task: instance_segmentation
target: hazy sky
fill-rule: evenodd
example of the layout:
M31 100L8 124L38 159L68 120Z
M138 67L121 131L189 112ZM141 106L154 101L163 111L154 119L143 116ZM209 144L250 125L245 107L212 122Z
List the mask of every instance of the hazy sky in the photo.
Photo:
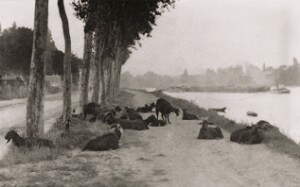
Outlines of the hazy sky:
M160 17L152 34L152 38L146 38L141 42L143 46L134 51L127 63L124 67L122 71L130 71L135 74L139 74L149 71L153 71L163 74L176 75L183 72L185 68L191 73L195 73L199 72L205 68L216 68L239 64L251 63L261 67L264 61L267 65L277 66L283 64L291 64L293 56L300 58L300 2L296 0L178 0L175 8L164 14ZM3 29L10 26L15 19L18 26L26 26L32 28L33 24L34 4L34 0L0 0L0 22ZM67 11L70 23L72 42L72 50L81 57L83 49L83 24L73 16L73 12L69 4L72 0L66 1ZM49 0L49 26L56 44L59 49L63 50L63 35L61 27L61 23L56 4L57 0Z

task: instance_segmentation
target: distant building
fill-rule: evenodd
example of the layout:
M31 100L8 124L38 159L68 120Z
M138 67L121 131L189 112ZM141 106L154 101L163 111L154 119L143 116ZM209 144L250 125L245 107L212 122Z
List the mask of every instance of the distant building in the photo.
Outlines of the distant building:
M0 86L5 86L9 85L13 87L18 87L26 85L26 84L22 77L21 76L11 75L0 75Z

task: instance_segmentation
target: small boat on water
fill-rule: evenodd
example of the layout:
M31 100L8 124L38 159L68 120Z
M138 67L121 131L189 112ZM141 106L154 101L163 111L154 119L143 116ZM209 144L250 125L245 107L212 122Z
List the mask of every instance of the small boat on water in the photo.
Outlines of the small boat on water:
M280 94L289 94L290 92L290 90L284 87L280 87L280 85L278 81L278 78L276 78L276 88L272 89L271 92L271 93Z
M247 114L248 116L257 117L258 115L258 114L252 111L248 111Z
M290 90L286 88L283 87L281 88L272 89L271 92L271 93L282 94L289 94L290 92Z
M227 107L222 107L224 108L209 108L209 110L216 111L217 112L221 112L225 113L225 111Z

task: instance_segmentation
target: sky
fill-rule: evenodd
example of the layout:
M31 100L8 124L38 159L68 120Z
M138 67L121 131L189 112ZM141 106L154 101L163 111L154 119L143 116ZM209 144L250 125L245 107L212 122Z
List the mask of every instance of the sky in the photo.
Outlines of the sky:
M177 0L175 8L165 12L158 20L150 38L144 38L141 42L142 46L134 50L130 58L124 66L123 71L129 71L135 75L144 73L148 71L152 71L160 74L175 75L181 74L186 69L191 74L201 73L206 68L217 68L238 65L252 64L262 67L264 62L268 66L275 66L292 64L292 59L294 56L300 58L300 2L296 0ZM12 21L16 21L17 25L33 28L34 0L0 0L0 22L3 30L12 25ZM73 0L65 0L65 3L70 24L72 44L72 51L80 57L82 57L83 47L83 23L76 18L70 5ZM64 50L64 43L61 22L56 4L57 0L49 0L49 27L56 45L60 50Z

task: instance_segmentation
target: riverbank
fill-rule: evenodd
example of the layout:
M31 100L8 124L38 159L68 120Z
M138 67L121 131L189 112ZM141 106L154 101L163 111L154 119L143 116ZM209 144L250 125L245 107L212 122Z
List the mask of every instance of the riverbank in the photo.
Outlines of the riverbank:
M39 161L35 160L18 164L12 164L2 163L0 170L0 186L73 186L134 187L189 187L204 186L209 187L228 186L232 187L253 186L297 186L300 182L300 168L299 161L286 154L279 153L268 148L265 144L253 145L240 145L229 141L230 133L223 129L224 139L218 140L200 140L196 139L200 128L197 121L181 121L181 116L177 117L171 113L170 118L172 124L162 127L152 127L148 130L142 131L125 130L120 142L120 149L106 152L81 152L85 135L92 136L96 133L102 133L108 127L100 122L92 123L75 123L71 128L76 136L64 142L55 137L49 138L64 143L60 151L55 157ZM157 100L158 96L140 91L130 91L130 93L121 95L116 99L115 104L137 107ZM60 136L64 127L58 123L49 132L53 130L60 130ZM186 101L176 101L170 100L174 105L185 104ZM152 113L142 114L144 119ZM188 105L200 110L198 106ZM205 109L200 115L205 115Z
M193 87L189 87L174 86L164 89L165 91L174 92L208 92L227 93L251 93L264 92L268 92L272 89L268 86L254 86L244 87L226 86L219 86L211 87L205 86Z
M175 105L181 108L185 108L192 112L197 114L200 116L207 117L213 121L216 125L228 131L229 132L233 132L233 131L241 128L246 126L248 124L242 123L238 123L223 116L219 115L218 114L218 113L213 111L209 111L203 108L199 107L195 104L186 100L182 99L180 99L169 96L157 91L153 92L150 92L153 94L157 97L163 98L168 100L172 102ZM294 158L300 160L300 146L292 140L285 135L279 132L278 129L274 128L266 132L266 138L263 143L265 144L271 149L278 152L287 154Z

